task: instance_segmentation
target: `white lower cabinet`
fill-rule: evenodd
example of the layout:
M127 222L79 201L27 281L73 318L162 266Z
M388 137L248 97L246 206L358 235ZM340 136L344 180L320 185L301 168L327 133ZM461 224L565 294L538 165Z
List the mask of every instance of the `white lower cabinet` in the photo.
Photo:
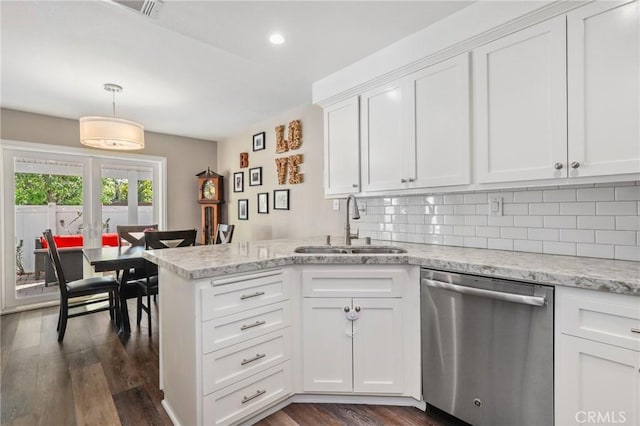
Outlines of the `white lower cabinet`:
M621 424L640 425L640 297L577 289L558 287L556 291L556 346L555 385L556 426L588 424Z
M305 297L302 306L303 358L304 392L349 392L379 394L399 394L405 392L404 380L406 371L405 355L406 351L402 291L398 291L396 297ZM389 295L389 288L402 288L402 274L397 270L372 270L368 274L360 271L360 279L353 281L353 271L346 267L342 269L306 270L303 280L303 295L319 294L323 288L350 288L353 296L363 293L374 296L377 290L380 295ZM374 282L388 282L388 285L376 286Z

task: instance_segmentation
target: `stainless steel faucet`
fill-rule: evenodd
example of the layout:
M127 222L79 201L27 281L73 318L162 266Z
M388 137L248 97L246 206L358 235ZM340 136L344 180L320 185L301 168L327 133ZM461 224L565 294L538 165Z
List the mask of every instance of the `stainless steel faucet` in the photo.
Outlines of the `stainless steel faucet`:
M352 219L356 220L360 219L359 210L358 206L357 201L354 195L349 195L346 202L346 216L345 239L345 245L351 245L351 239L359 239L359 231L355 234L351 234L349 211L350 201L353 200L353 204L354 210L353 214Z

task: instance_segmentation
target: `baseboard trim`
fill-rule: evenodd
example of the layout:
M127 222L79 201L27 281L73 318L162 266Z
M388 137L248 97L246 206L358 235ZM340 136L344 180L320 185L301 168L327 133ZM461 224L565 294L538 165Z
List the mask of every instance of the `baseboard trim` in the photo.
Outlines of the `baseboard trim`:
M181 423L179 422L177 417L169 404L166 399L161 400L161 404L174 426L181 426Z

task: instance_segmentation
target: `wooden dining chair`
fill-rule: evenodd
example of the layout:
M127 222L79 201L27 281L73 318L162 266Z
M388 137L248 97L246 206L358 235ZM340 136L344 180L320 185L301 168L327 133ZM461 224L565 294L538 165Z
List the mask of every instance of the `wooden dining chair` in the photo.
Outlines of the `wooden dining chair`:
M223 224L219 224L216 235L216 244L222 244L231 243L233 235L235 225Z
M48 251L58 283L60 291L60 305L57 329L58 333L58 342L62 342L65 334L68 319L75 317L109 310L111 321L119 322L119 283L112 277L95 277L76 280L67 282L65 278L59 253L51 229L46 229L43 234L48 246ZM90 309L85 309L72 313L68 312L73 308L88 306L108 302L108 307L94 307ZM101 294L107 294L103 297L86 299L87 297ZM84 298L79 301L80 297Z
M151 314L151 296L158 294L158 267L153 262L145 262L146 278L142 280L137 281L138 286L137 301L137 324L140 325L142 315L142 311L146 311L148 318L148 327L149 337L152 333ZM194 246L196 241L197 229L191 229L189 230L161 231L149 231L145 233L145 243L146 249L161 249L181 247ZM143 302L143 297L146 297L146 306Z

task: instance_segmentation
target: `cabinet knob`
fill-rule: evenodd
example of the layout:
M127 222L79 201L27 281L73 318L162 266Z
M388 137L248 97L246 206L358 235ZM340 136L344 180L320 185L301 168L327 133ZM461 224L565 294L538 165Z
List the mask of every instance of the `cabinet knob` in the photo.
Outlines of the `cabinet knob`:
M358 184L352 184L353 189L354 188L358 188Z
M572 167L570 168L576 169L580 167L580 162L576 161L572 161L574 162L571 162L570 166Z
M401 179L401 183L406 183L407 181L407 179L403 179L405 178Z
M410 178L409 177L408 182L410 182L410 183L415 181L415 179L414 178Z
M563 163L557 162L554 164L554 168L557 170L561 170L563 167Z
M354 308L356 312L360 312L361 310L360 306L355 306L355 308Z
M342 309L344 309L344 312L349 312L351 308L349 307L351 306L346 306Z

